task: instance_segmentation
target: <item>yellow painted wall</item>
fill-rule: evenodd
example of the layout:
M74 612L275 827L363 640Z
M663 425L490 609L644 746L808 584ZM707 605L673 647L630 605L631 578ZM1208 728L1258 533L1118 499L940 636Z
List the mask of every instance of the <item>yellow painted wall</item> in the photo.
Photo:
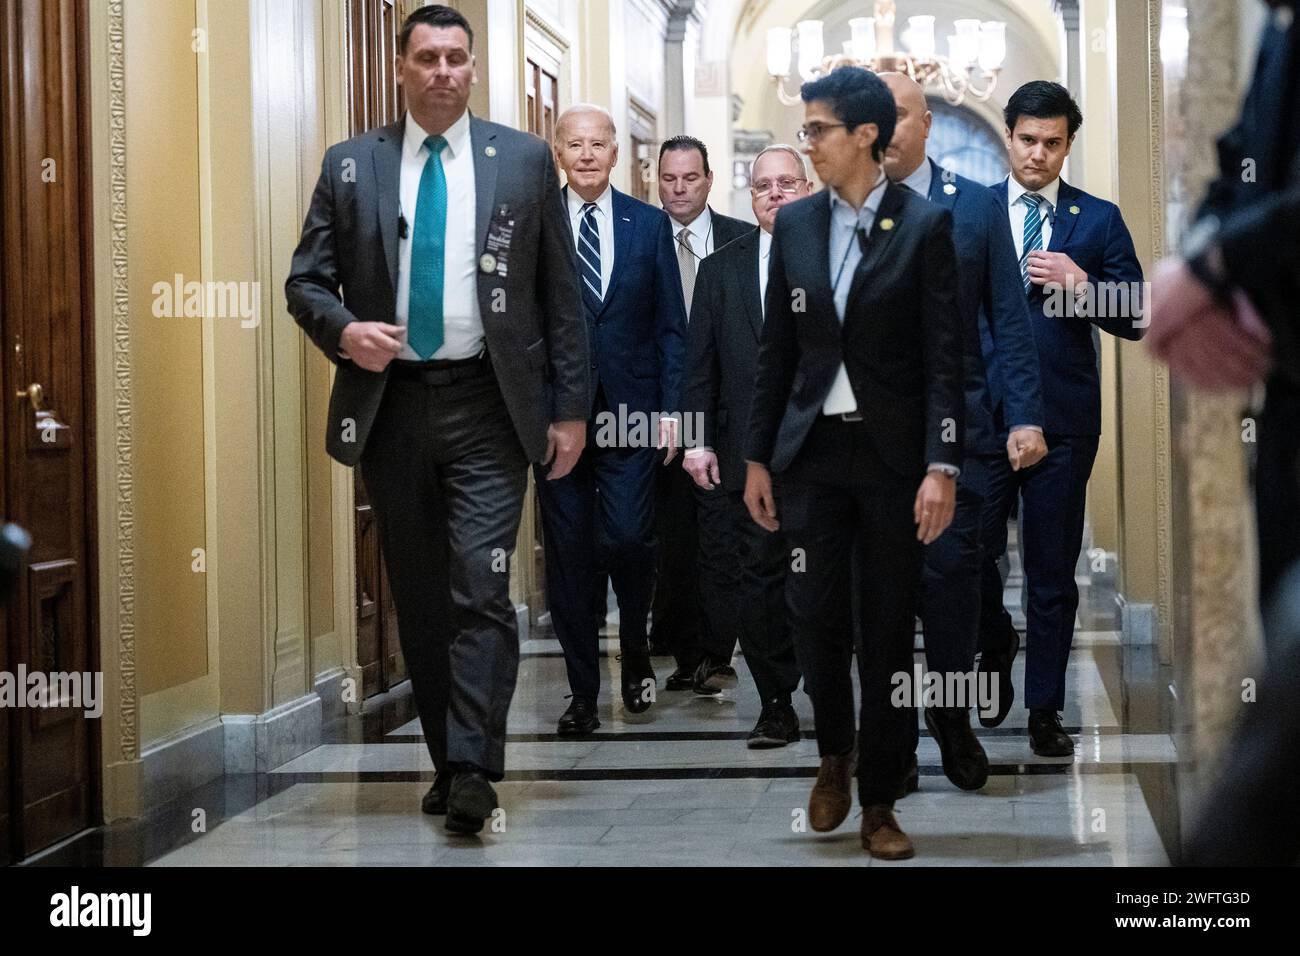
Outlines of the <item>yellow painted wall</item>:
M205 547L202 328L198 318L153 317L154 282L172 283L174 274L200 279L196 61L190 45L195 13L191 4L128 0L126 7L126 105L128 154L127 193L131 226L128 234L135 404L136 548L138 635L137 650L141 692L146 695L202 677L208 670L207 643L206 576L191 571L191 549Z

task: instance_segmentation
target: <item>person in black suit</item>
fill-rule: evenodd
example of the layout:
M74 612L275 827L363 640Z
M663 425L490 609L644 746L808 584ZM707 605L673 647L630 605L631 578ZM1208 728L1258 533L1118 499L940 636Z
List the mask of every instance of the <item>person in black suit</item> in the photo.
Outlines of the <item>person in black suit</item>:
M893 801L907 767L914 710L909 699L894 701L895 674L909 679L923 546L936 540L952 521L963 443L962 323L958 307L951 213L887 179L880 164L897 120L893 98L881 79L860 67L842 67L801 87L806 117L800 135L826 191L783 207L776 217L765 302L766 317L750 417L745 502L754 520L768 531L784 530L791 557L785 597L799 665L813 704L821 767L810 797L809 824L820 833L836 828L848 815L855 762L863 813L862 843L874 857L909 858L915 849L893 815ZM860 595L862 626L858 654L861 695L860 719L855 721L850 664L854 641L851 588ZM772 473L781 476L779 508L773 493ZM860 562L853 561L855 539L861 538Z
M1039 358L1047 455L1032 468L992 472L988 486L987 505L994 510L984 561L979 670L994 675L1001 689L997 713L979 719L988 728L1003 722L1012 702L1011 668L1020 640L1002 600L1003 584L998 563L1007 546L1006 523L1018 498L1021 506L1022 551L1027 599L1024 697L1031 748L1039 756L1069 757L1075 746L1059 720L1066 698L1066 677L1079 598L1075 575L1085 527L1087 486L1098 449L1101 424L1100 366L1093 337L1100 331L1132 341L1142 336L1142 269L1118 206L1066 183L1059 175L1084 117L1067 90L1059 84L1036 80L1013 92L1004 111L1011 175L992 188L1010 222ZM996 397L1007 396L1012 370L1003 366L1001 357L986 350L990 383Z
M694 689L697 694L711 695L736 685L736 674L730 663L735 642L713 628L703 611L697 570L698 528L693 482L678 460L660 472L657 484L656 518L658 546L650 641L656 652L672 652L678 666L664 684L667 691ZM752 224L717 213L707 205L713 179L705 144L693 137L682 135L665 140L659 151L659 196L662 207L670 216L688 320L700 262L717 250L754 228Z
M573 699L557 724L560 735L588 734L600 725L595 708L600 684L598 635L593 610L598 567L607 568L618 600L620 614L621 688L625 712L640 715L654 704L656 682L648 651L646 630L653 585L656 462L671 464L677 451L680 421L671 414L678 408L686 318L670 220L664 212L613 189L609 178L619 155L614 121L602 107L582 103L566 110L557 121L553 150L569 181L563 192L578 265L590 359L589 432L585 449L570 474L550 481L539 468L536 475L545 545L547 599L555 632L563 648Z
M1046 454L1037 352L1007 217L1002 206L986 187L940 167L925 154L931 119L922 86L902 73L880 74L894 95L899 118L883 163L890 179L951 210L954 219L954 243L959 262L958 304L963 320L966 409L965 452L953 525L925 551L921 608L928 670L943 676L947 688L949 675L974 675L980 613L983 541L993 536L1000 514L984 507L993 475L1032 467ZM987 756L970 726L969 707L976 702L962 698L924 709L925 722L940 749L945 776L960 789L975 790L986 784L989 770ZM982 339L987 339L1003 371L1004 395L995 403L989 389ZM914 768L905 782L904 793L918 783ZM986 711L994 702L990 700L977 702Z
M739 643L760 695L761 713L747 743L752 748L783 746L800 738L799 721L790 701L800 679L784 607L784 582L788 556L781 533L765 531L750 519L743 500L745 467L744 450L763 322L763 305L774 222L779 208L812 192L802 156L790 145L767 146L754 160L751 170L752 207L760 226L706 258L698 274L689 327L685 413L703 418L703 445L686 449L684 467L695 482L699 521L699 576L707 620L714 634L722 634L732 647Z
M409 107L404 119L327 149L286 285L289 311L336 368L327 423L327 451L344 465L360 465L376 516L420 723L437 775L421 806L427 813L446 814L447 830L476 833L498 802L491 784L503 776L507 716L520 659L515 610L508 591L508 557L515 548L530 462L550 462L549 477L559 480L573 468L585 444L589 385L577 266L550 151L540 139L469 115L467 104L475 74L472 30L459 12L434 4L413 12L400 33L396 65Z

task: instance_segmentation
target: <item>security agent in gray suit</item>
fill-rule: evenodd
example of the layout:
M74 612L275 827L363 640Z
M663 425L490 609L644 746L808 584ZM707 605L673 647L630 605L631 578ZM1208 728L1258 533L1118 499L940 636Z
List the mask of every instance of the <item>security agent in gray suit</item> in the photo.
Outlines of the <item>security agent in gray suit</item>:
M402 27L397 68L410 110L403 120L329 148L285 286L291 313L317 346L338 366L328 414L327 450L344 465L359 464L376 514L417 710L437 775L421 806L428 813L445 813L447 830L474 834L498 804L491 782L503 777L507 713L515 686L520 651L507 573L524 501L529 461L549 463L552 480L569 473L585 444L588 392L588 350L576 261L550 150L541 139L471 116L466 108L475 73L471 28L459 13L442 5L419 8Z

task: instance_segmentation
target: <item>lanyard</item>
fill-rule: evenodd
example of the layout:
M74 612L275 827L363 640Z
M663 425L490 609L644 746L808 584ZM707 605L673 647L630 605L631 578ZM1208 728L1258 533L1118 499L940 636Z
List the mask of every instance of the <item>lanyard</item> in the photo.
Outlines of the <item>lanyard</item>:
M694 251L693 246L684 245L679 239L677 243L679 247L686 248L697 260L702 261L704 257ZM704 239L704 248L706 251L713 232L713 221L711 216L709 229ZM689 227L683 227L683 231L689 233Z
M855 225L848 244L836 274L835 279L832 285L832 295L836 293L842 274L852 250L853 243L857 241L860 225Z

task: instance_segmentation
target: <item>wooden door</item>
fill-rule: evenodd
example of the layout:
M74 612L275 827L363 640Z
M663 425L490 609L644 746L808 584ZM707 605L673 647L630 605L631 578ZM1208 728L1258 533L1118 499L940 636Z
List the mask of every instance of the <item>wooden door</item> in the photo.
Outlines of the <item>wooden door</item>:
M400 647L396 616L380 548L377 524L358 468L354 473L358 664L361 670L363 697L383 692L408 677ZM395 0L349 0L347 20L350 135L355 135L396 121L405 111L403 93L395 78L395 60L402 17Z
M0 70L3 105L0 109L0 288L0 402L3 406L3 505L9 519L25 527L33 538L30 562L4 618L4 670L79 675L98 672L95 626L93 435L92 260L89 175L87 0L6 0L0 22ZM60 697L0 713L8 745L0 749L9 795L0 812L9 814L8 853L19 858L98 822L98 723L74 702L69 684Z

